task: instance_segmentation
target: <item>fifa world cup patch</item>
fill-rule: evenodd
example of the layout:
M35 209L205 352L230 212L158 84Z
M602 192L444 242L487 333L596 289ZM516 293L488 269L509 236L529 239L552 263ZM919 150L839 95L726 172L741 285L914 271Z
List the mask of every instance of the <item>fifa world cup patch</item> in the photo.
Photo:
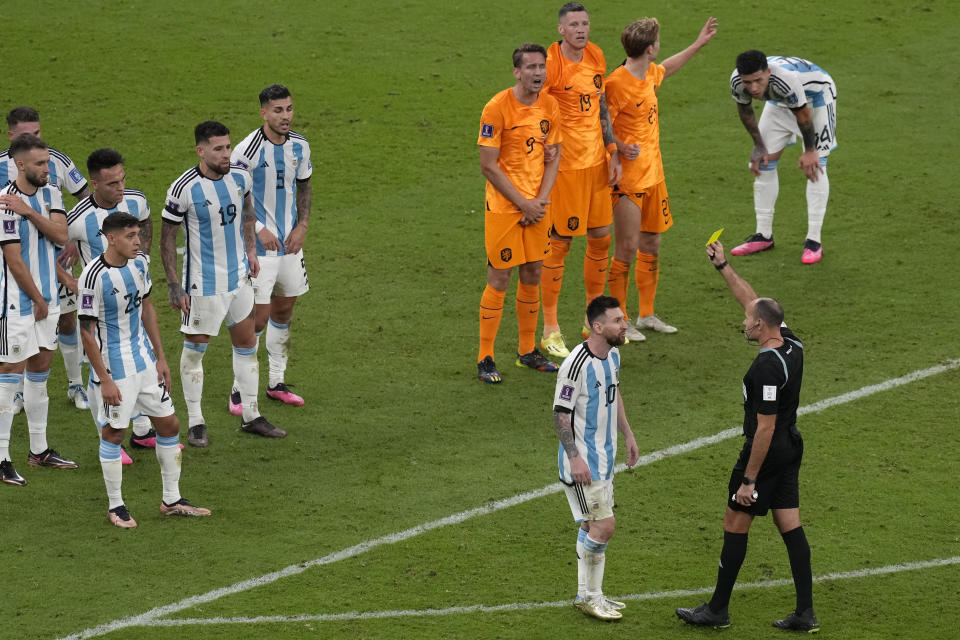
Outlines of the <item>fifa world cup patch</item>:
M93 311L93 302L94 298L93 294L84 293L81 297L81 309L87 311Z
M6 234L11 234L15 232L16 226L16 221L12 219L3 219L3 232Z
M764 401L773 401L777 399L777 387L770 385L764 385L762 391L762 397Z
M569 385L564 385L561 387L560 398L561 400L570 401L572 398L572 394L575 388Z
M84 181L84 180L77 168L72 168L69 173L70 178L76 183L80 183Z
M480 136L486 138L492 138L494 133L494 127L490 124L482 123L481 129Z

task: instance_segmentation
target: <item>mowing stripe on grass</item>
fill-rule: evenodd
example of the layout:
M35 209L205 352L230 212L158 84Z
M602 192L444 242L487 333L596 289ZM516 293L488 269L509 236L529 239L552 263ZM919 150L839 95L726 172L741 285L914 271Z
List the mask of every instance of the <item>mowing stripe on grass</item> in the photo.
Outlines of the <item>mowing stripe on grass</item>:
M312 567L325 565L356 556L383 545L399 542L442 527L461 523L476 516L490 514L525 502L561 491L563 486L560 482L544 487L416 526L406 530L375 538L310 561L288 566L283 569L194 596L135 615L105 623L65 637L64 640L77 640L100 636L126 627L144 626L160 617L173 614L191 607L217 600L226 596L250 590L303 572ZM941 364L871 385L799 408L798 414L814 413L904 385L960 367L960 359L952 359ZM713 435L699 438L641 456L636 466L645 466L662 459L695 450L733 437L742 432L738 425ZM615 468L618 473L627 467L622 463Z
M174 627L179 626L245 624L345 621L407 617L430 617L478 613L510 612L537 609L569 607L572 600L567 600L527 603L514 603L498 605L480 605L458 606L439 609L404 610L389 610L327 614L306 614L281 616L190 618L153 620L143 625L154 627ZM838 580L853 579L960 564L960 556L890 565L880 567L832 573L814 577L814 582L820 583ZM713 592L714 586L695 589L687 589L620 595L615 598L625 600L655 600L709 594ZM772 588L792 585L792 579L778 579L746 583L736 585L736 590L749 589Z

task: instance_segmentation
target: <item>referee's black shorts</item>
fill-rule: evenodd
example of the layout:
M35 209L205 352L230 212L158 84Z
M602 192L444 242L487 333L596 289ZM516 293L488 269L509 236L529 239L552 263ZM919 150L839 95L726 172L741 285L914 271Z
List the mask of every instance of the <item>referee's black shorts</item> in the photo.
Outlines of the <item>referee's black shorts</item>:
M733 497L741 485L745 470L750 456L751 448L746 446L741 451L739 459L732 471L728 485L727 504L733 510L749 513L755 516L765 516L770 509L787 509L799 507L799 473L803 452L803 442L800 435L788 435L773 441L756 480L757 499L751 506L744 506L737 503Z

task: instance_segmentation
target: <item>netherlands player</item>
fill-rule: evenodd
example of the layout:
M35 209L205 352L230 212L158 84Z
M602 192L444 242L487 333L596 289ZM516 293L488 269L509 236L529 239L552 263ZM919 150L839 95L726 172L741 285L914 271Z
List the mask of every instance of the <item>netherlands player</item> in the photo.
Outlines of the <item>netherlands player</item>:
M13 140L10 153L17 165L17 178L0 190L0 245L2 249L3 267L0 285L0 457L0 481L23 486L26 481L16 472L9 455L9 441L13 415L14 396L22 383L31 449L27 458L28 465L72 469L78 464L61 456L48 446L46 437L48 408L47 381L53 351L56 347L59 310L58 286L55 269L55 243L63 245L68 238L61 191L48 183L50 155L46 143L32 134L24 134Z
M553 416L560 443L558 454L559 472L575 522L580 523L576 547L578 562L578 592L574 605L586 614L601 619L619 619L625 604L603 596L602 589L606 547L615 530L613 481L618 432L624 437L628 466L635 466L639 457L638 447L624 410L619 381L620 355L617 347L625 343L626 319L617 299L601 295L589 303L586 314L590 329L590 338L573 349L560 368L555 392Z
M623 174L613 191L615 236L615 249L609 272L610 294L621 301L621 307L626 314L627 286L629 268L636 255L635 284L638 292L639 308L635 326L628 323L627 338L631 341L641 341L646 338L639 330L643 328L665 333L675 333L677 329L661 320L653 311L659 276L659 253L661 234L672 226L673 222L665 181L660 146L658 90L663 80L683 67L716 33L717 19L709 18L697 38L689 47L665 60L662 65L656 63L660 48L660 26L656 18L643 18L626 25L620 37L628 59L606 79L606 96L615 135L619 143Z
M265 437L286 437L286 432L269 423L259 412L257 400L259 380L256 337L254 329L254 293L250 279L260 273L255 244L255 215L251 195L250 176L230 163L231 145L228 128L219 122L205 121L195 128L196 150L200 163L182 174L169 188L162 217L161 256L168 283L170 304L182 311L181 333L185 334L180 364L181 381L188 412L188 445L206 447L209 441L201 407L204 374L202 360L211 336L217 335L222 324L226 322L233 346L233 368L242 399L241 430ZM176 237L181 224L185 224L186 243L181 280L177 268Z
M62 285L59 291L62 314L58 325L59 345L68 378L68 397L78 409L86 409L89 404L83 387L81 370L82 358L74 313L76 300ZM51 148L49 166L48 183L63 192L67 191L80 201L89 195L87 182L71 159L63 153ZM31 107L21 106L13 109L7 114L8 138L12 140L25 133L41 137L39 113ZM17 167L8 149L0 153L0 187L17 178ZM58 257L68 265L76 259L76 246L69 242ZM22 388L16 396L15 413L19 412L22 402Z
M560 106L564 151L552 198L551 253L544 258L541 282L543 300L544 322L541 346L549 357L560 359L569 355L560 330L557 307L565 269L564 264L574 237L587 235L587 244L584 265L584 279L587 303L604 292L608 265L612 216L610 186L618 182L621 170L619 156L604 94L605 58L601 49L589 41L590 28L589 13L579 2L568 2L560 8L558 30L562 38L548 48L546 89ZM584 338L590 332L585 325Z
M757 224L756 233L730 252L734 255L750 255L773 247L773 216L779 189L777 166L784 148L795 143L797 137L802 138L804 149L797 163L807 177L806 192L808 215L808 229L801 260L803 264L814 264L822 259L821 232L829 195L829 182L826 169L828 155L836 146L836 109L837 91L833 80L826 71L805 59L783 56L766 57L761 51L751 50L738 55L730 80L732 96L737 103L739 118L754 142L749 168L754 175L754 200ZM758 124L752 105L754 99L766 101Z
M546 358L536 349L536 330L540 304L539 288L543 258L550 250L548 203L560 161L559 110L555 100L541 91L546 73L546 51L538 44L526 43L513 51L513 73L517 81L513 87L499 92L484 107L478 141L481 171L486 179L484 224L487 265L487 283L481 298L479 320L478 378L494 385L503 381L494 361L494 347L513 267L517 265L519 273L516 306L519 338L516 365L554 373L558 366ZM546 159L544 151L554 149L551 159Z
M126 188L126 176L123 156L113 149L104 148L93 151L89 156L86 163L93 193L79 202L67 215L68 237L77 244L81 266L84 267L103 253L106 247L106 238L101 232L102 221L112 212L121 211L131 214L140 221L140 250L148 264L152 237L152 225L149 205L144 194L137 190ZM154 448L156 441L156 432L152 430L149 418L139 414L134 419L130 441L132 448ZM99 384L92 375L87 386L91 397L91 411L96 422L99 411ZM60 282L73 292L77 291L77 279L58 263L58 275ZM132 464L132 459L121 449L121 454L124 464ZM61 316L68 312L62 308Z
M210 510L193 505L180 495L181 454L179 444L179 424L169 392L170 372L162 347L156 312L149 297L152 289L147 260L139 253L141 221L129 213L116 210L102 221L102 233L108 243L105 251L86 265L80 277L80 317L82 339L91 367L100 381L102 401L98 406L101 428L99 456L109 502L107 519L117 527L132 528L138 526L125 505L121 495L122 473L120 448L128 422L138 410L149 416L157 432L156 453L162 477L162 498L159 510L162 515L207 516Z
M294 112L291 94L285 86L274 83L259 93L260 112L265 124L251 133L233 150L231 161L252 174L254 206L257 218L257 252L261 271L253 282L256 308L255 329L258 339L265 329L269 368L267 397L295 406L303 406L303 398L291 392L284 379L290 346L290 324L296 298L309 290L302 248L309 223L312 191L311 182L312 167L309 145L304 137L290 130ZM229 403L230 412L236 415L241 413L240 394L235 380Z

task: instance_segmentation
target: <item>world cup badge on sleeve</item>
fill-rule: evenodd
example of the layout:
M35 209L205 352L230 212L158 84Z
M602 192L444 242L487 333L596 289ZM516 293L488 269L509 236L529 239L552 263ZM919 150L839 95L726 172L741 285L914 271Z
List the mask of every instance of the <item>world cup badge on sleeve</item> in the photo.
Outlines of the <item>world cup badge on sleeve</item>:
M571 401L573 390L574 392L574 387L567 385L563 385L561 389L560 395L560 399L566 401Z
M81 296L81 310L86 311L93 311L93 302L94 296L90 293L83 293Z
M16 227L16 221L13 219L3 219L3 234L14 234Z

